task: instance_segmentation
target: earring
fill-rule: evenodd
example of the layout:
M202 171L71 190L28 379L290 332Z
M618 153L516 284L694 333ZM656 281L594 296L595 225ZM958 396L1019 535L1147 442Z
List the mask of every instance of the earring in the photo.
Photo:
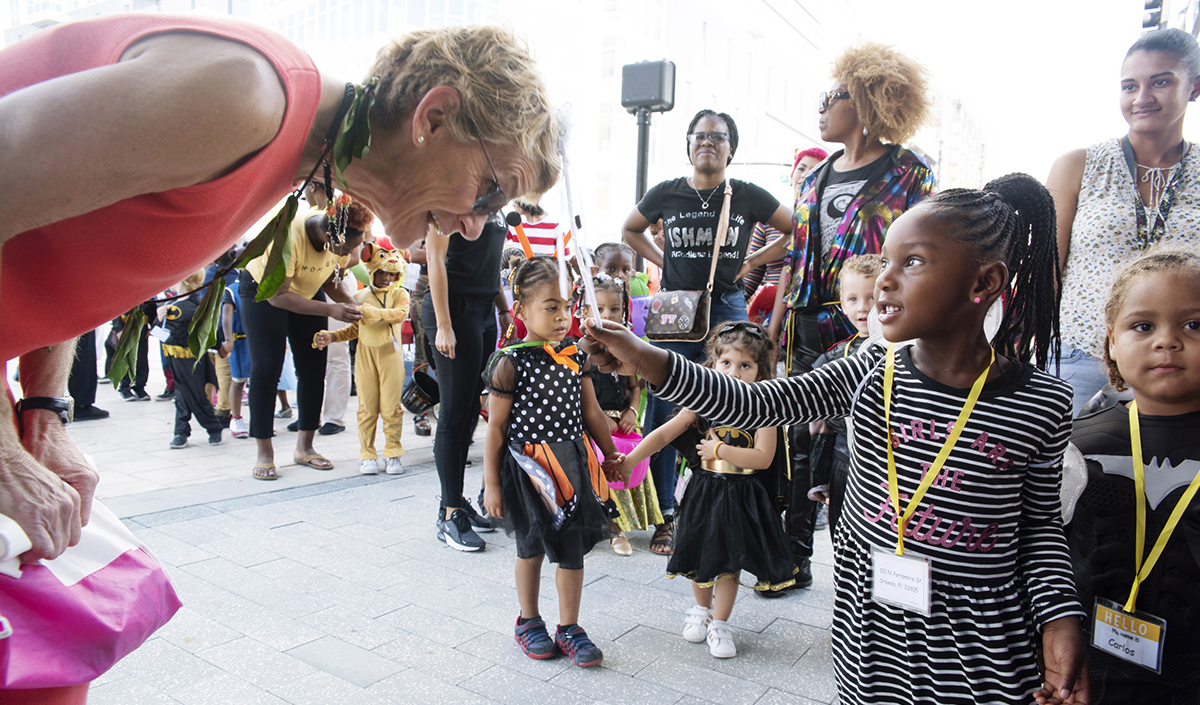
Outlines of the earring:
M981 297L976 296L973 300L975 304L977 304L981 303Z
M864 125L862 132L864 137L867 137L868 135L868 130Z
M418 136L418 143L423 143L425 140L424 136L422 135L420 136Z

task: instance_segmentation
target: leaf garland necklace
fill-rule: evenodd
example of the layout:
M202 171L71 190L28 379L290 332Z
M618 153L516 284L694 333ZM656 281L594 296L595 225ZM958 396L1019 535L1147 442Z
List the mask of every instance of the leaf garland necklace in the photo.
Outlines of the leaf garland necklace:
M362 88L347 82L342 101L326 135L322 152L308 177L287 198L283 207L230 265L218 271L209 283L199 289L159 300L167 302L185 298L201 290L205 292L189 326L188 346L198 365L202 353L216 345L222 295L225 276L235 269L241 268L270 249L255 301L263 301L275 295L286 276L286 267L282 266L289 253L288 227L298 211L299 199L319 168L324 167L324 190L327 198L328 236L325 249L329 250L329 243L339 246L344 244L349 198L333 199L333 177L342 189L348 188L343 173L354 158L362 159L368 154L370 147L369 113L375 102L375 88L380 78L373 77ZM141 334L149 319L140 307L132 310L120 337L109 374L114 387L135 370ZM340 274L335 263L335 277Z

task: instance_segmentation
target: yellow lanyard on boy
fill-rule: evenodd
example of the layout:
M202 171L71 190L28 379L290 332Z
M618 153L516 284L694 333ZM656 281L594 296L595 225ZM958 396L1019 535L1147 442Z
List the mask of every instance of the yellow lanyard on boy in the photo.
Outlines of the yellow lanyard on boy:
M1136 498L1135 577L1128 600L1124 606L1124 612L1135 613L1137 596L1141 582L1146 579L1164 550L1171 534L1200 487L1200 472L1192 481L1170 515L1149 556L1143 565L1143 559L1146 525L1145 475L1142 454L1139 420L1136 401L1129 403L1128 408Z
M885 426L890 500L898 520L898 538L895 554L902 557L904 553L904 529L928 489L939 474L950 453L962 433L982 390L995 357L994 350L990 350L989 364L975 381L964 405L934 462L926 472L924 477L909 503L907 510L901 515L899 491L890 424L890 412L895 366L895 343L888 345L884 382Z

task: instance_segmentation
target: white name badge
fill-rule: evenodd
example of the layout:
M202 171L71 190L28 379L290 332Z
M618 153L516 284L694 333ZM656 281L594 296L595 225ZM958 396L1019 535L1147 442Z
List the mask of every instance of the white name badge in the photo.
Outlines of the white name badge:
M931 615L932 565L928 558L916 556L898 556L893 551L872 547L872 600L878 602L898 607L927 616Z
M150 329L149 334L151 336L162 342L166 342L170 337L170 333L165 328L156 325Z
M1161 674L1162 658L1162 643L1165 636L1166 624L1164 620L1144 612L1126 613L1120 603L1097 597L1094 613L1092 645L1121 659Z

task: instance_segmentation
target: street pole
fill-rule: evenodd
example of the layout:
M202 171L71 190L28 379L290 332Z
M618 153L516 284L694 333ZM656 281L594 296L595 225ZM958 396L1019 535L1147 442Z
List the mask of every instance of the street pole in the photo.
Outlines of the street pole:
M650 109L642 107L637 110L636 119L638 133L637 152L637 164L635 184L635 203L640 203L647 190L648 170L648 157L651 115ZM642 255L636 254L634 266L637 271L645 271L645 265Z

